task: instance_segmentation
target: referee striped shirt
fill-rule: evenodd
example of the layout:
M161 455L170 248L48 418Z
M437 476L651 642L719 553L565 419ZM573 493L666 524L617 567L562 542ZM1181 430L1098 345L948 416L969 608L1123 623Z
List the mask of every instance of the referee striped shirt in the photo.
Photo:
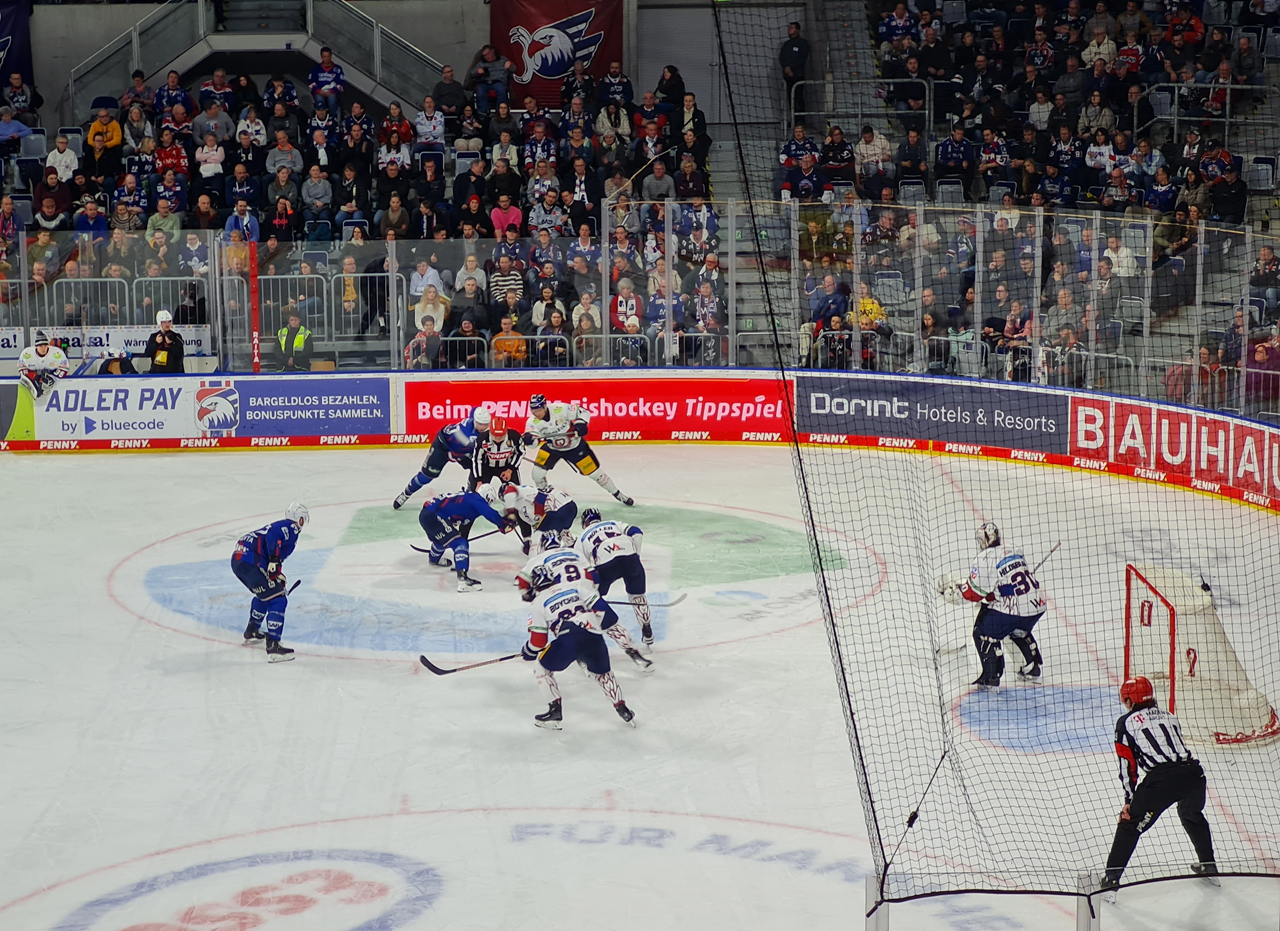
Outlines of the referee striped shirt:
M1131 799L1140 778L1158 766L1171 763L1192 761L1194 758L1185 744L1177 717L1153 705L1129 711L1118 719L1116 727L1116 750L1120 760L1120 775L1127 801Z

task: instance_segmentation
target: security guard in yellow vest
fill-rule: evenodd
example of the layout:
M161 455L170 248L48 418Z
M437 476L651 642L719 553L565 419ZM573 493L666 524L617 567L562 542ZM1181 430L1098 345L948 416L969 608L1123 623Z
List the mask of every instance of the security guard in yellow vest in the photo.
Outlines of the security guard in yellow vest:
M313 350L311 331L302 324L300 313L295 306L287 309L287 325L278 331L277 336L281 359L280 371L306 371L310 369L310 363Z

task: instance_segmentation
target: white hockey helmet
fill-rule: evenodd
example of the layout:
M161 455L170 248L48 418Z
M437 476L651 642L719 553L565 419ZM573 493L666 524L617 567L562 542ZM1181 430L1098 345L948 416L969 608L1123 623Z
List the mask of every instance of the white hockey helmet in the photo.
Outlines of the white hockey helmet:
M485 407L476 407L472 413L472 420L475 427L479 430L488 430L492 422L492 414Z
M293 521L300 529L309 522L309 509L304 505L297 502L291 502L285 510L285 519Z
M166 310L159 310L156 315L156 321L157 325L167 322L172 323L173 317L170 311Z
M485 501L492 505L498 502L501 496L501 488L502 484L501 479L495 477L487 483L480 486L476 489L477 493L481 495Z
M992 521L986 521L980 525L975 534L975 537L980 549L986 549L1000 544L1001 540L1000 532L998 526Z

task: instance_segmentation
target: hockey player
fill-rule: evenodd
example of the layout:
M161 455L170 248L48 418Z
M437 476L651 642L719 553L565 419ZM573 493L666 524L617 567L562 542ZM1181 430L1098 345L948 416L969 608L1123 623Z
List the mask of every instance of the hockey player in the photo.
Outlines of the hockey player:
M477 436L475 451L472 458L472 490L497 478L503 483L520 484L519 467L523 451L523 438L520 433L508 429L505 418L493 417L486 434Z
M547 711L535 716L535 726L560 730L563 718L561 697L554 673L565 669L576 660L581 660L607 697L622 720L634 727L634 714L626 705L619 685L611 670L607 649L600 631L600 625L611 620L616 623L616 615L591 587L582 585L581 580L557 582L551 571L543 565L533 568L529 587L523 594L524 600L532 603L528 625L529 639L521 650L522 659L535 663L535 677L548 695L549 703Z
M584 591L588 585L599 592L599 579L597 571L580 551L574 547L571 536L567 544L559 532L544 532L541 536L539 550L517 574L516 580L522 591L530 586L534 570L541 567L552 573L558 583L579 581ZM638 668L645 673L652 670L652 662L640 652L624 626L620 623L616 612L610 610L609 614L599 626L602 631L619 645Z
M244 633L245 643L266 639L265 647L268 660L273 663L294 660L294 650L280 644L287 604L286 580L283 571L283 562L293 553L302 529L309 521L309 511L304 505L294 502L287 507L283 520L276 521L243 536L237 543L231 559L231 570L253 595L249 622Z
M62 349L56 346L51 346L47 335L41 330L37 330L33 345L23 349L19 357L17 368L20 382L31 394L33 399L41 397L44 392L68 374L68 361Z
M480 591L483 583L469 577L469 545L466 535L474 521L483 517L505 532L513 528L513 523L505 520L490 504L494 497L491 487L485 486L488 498L479 493L462 490L437 496L425 503L419 515L419 523L431 541L430 562L434 565L452 566L456 571L459 592Z
M581 520L583 532L578 541L579 550L595 569L599 579L598 586L601 596L606 595L614 582L622 580L633 608L641 624L642 640L649 647L654 643L650 609L647 601L645 572L639 556L643 540L643 531L636 526L613 520L604 521L600 512L594 508L585 508Z
M398 509L419 489L439 477L443 469L450 461L459 463L470 473L473 467L473 455L478 442L484 438L490 427L493 417L487 409L476 406L467 419L441 428L432 442L429 452L420 469L393 502L393 508Z
M1115 747L1120 760L1120 773L1126 801L1121 811L1101 887L1104 891L1116 888L1142 834L1149 830L1164 811L1176 804L1180 820L1194 847L1199 862L1191 864L1191 871L1218 885L1216 865L1209 824L1203 813L1207 788L1204 770L1187 748L1176 716L1157 707L1151 682L1147 678L1139 676L1124 681L1120 689L1120 700L1126 710L1116 723Z
M939 581L939 591L948 602L958 604L961 599L980 604L972 636L982 664L982 673L974 684L985 690L998 688L1004 670L1003 639L1010 636L1023 655L1026 664L1018 670L1019 677L1037 682L1041 674L1042 656L1032 630L1045 611L1045 597L1023 555L1002 543L999 529L995 523L987 521L977 530L976 537L980 550L966 579L945 577Z
M557 532L565 546L573 546L571 529L578 513L577 505L567 493L552 488L548 485L537 487L530 485L503 484L496 480L486 487L495 489L495 497L502 502L503 508L521 523L540 533Z
M548 402L544 394L533 394L530 400L530 412L525 429L525 442L527 446L538 445L533 460L532 472L535 485L542 490L548 489L547 473L561 460L566 461L578 473L589 477L623 504L630 506L634 504L633 499L622 494L608 475L599 469L598 461L585 438L588 434L590 414L575 403Z

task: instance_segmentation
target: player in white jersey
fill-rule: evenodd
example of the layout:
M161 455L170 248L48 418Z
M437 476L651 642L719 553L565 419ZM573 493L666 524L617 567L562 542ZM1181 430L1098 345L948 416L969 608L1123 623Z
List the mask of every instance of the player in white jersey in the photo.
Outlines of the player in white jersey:
M495 478L488 487L496 489L496 500L501 502L500 507L537 533L557 532L565 544L570 546L574 543L571 529L578 512L577 505L567 493L546 486L543 490L535 486L504 483ZM525 552L529 552L527 539Z
M1158 708L1151 683L1147 678L1139 676L1125 681L1120 688L1120 699L1126 710L1116 723L1115 747L1120 759L1120 772L1126 800L1120 815L1101 888L1114 891L1143 833L1150 829L1165 810L1176 804L1180 820L1193 845L1199 860L1191 865L1191 871L1218 885L1217 870L1209 824L1203 813L1207 790L1205 773L1184 742L1177 716Z
M939 591L949 602L956 603L962 599L980 604L972 636L982 664L982 673L974 684L982 688L998 688L1004 671L1003 638L1011 637L1027 663L1017 671L1024 679L1039 680L1043 659L1032 630L1045 611L1044 593L1022 554L1002 543L999 529L994 522L984 522L975 534L980 548L966 580L945 577L939 581Z
M578 473L589 477L623 504L630 506L634 504L633 499L621 493L608 475L599 469L599 463L585 438L589 430L590 413L577 404L557 401L548 403L544 394L533 394L530 400L530 414L525 425L525 446L535 446L532 473L535 484L541 489L549 488L547 472L563 459Z
M626 705L619 685L611 670L608 653L601 631L603 625L617 620L616 613L599 597L594 588L567 579L559 584L547 566L533 568L530 586L522 597L532 604L528 625L529 639L521 650L522 659L535 663L535 676L549 697L548 711L535 716L535 724L543 728L560 729L563 718L561 694L553 673L562 671L575 661L581 661L600 686L622 720L634 727L634 714Z
M599 576L597 570L583 554L573 547L572 542L567 546L563 545L559 533L549 532L542 535L539 552L530 559L517 575L517 584L523 589L528 589L536 567L542 567L553 574L558 582L580 582L584 589L588 586L599 592ZM624 626L619 622L617 614L611 610L610 615L600 626L605 635L619 644L626 654L641 671L650 671L653 663L640 652Z
M68 374L68 360L60 347L50 345L49 339L42 330L37 330L33 345L23 349L19 357L17 368L20 383L30 392L33 398L39 398L49 388Z
M644 533L638 527L614 520L603 520L600 512L594 508L587 508L582 511L581 523L583 531L578 541L578 548L595 568L598 578L598 587L602 595L606 595L613 582L622 580L629 599L641 624L642 640L648 647L654 643L650 609L647 599L645 571L640 559Z

